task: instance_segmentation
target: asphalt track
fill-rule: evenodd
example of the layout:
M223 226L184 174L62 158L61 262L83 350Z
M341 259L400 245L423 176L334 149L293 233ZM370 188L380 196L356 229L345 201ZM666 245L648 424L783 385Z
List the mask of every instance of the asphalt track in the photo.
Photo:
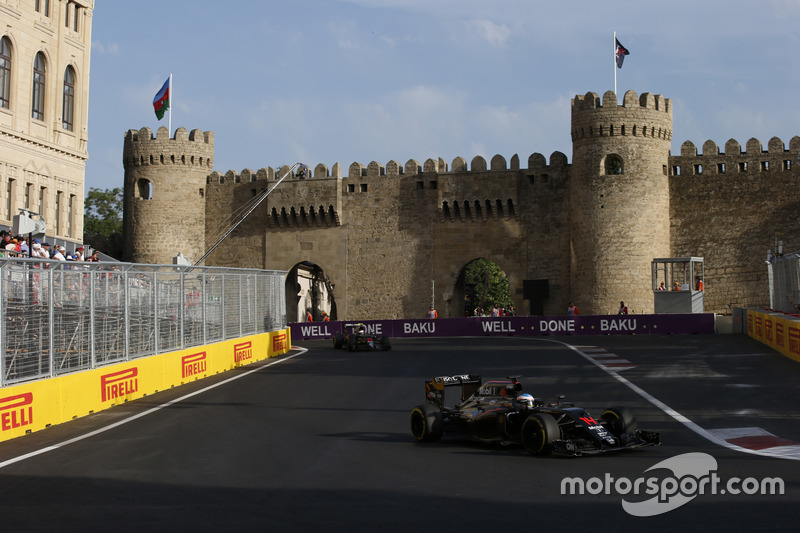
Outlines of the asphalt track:
M0 523L5 531L354 531L619 530L796 530L800 487L800 463L792 454L800 440L800 365L742 335L704 336L614 337L396 339L390 352L348 353L321 341L306 342L289 357L245 367L28 436L0 444ZM628 405L636 414L641 428L661 431L663 446L610 455L578 458L533 457L518 448L486 446L456 439L417 445L408 431L409 410L424 400L423 382L426 378L469 372L495 379L518 373L527 392L546 399L561 394L595 414L612 405ZM714 474L723 480L781 478L785 494L696 494L688 484L683 492L696 497L664 497L659 515L634 516L622 506L623 499L636 504L652 496L617 493L627 487L619 481L657 477L661 488L671 489L670 471L649 468L691 453L716 460ZM561 494L564 477L580 478L596 489L598 480L612 480L600 494ZM789 454L790 459L756 455L777 450Z

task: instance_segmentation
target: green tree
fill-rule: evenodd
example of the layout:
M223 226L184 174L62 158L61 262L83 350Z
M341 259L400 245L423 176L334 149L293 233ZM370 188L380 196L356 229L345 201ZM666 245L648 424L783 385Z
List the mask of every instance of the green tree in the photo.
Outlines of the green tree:
M123 194L121 188L103 189L90 188L85 200L84 221L84 242L92 247L110 256L117 258L122 257L122 236Z
M506 308L513 304L508 280L502 269L496 264L488 259L480 258L471 262L466 266L464 275L465 285L475 284L475 305L479 306L488 311L494 304Z

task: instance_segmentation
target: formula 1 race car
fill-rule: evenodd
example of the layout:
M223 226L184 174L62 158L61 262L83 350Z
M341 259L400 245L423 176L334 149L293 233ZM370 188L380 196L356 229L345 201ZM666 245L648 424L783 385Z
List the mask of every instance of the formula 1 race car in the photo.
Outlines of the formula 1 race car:
M522 376L509 376L507 380L489 381L482 384L480 376L470 375L435 377L425 382L426 404L413 407L410 417L411 431L415 439L422 442L439 440L444 434L461 434L485 443L520 444L531 454L542 455L553 453L576 456L660 445L660 437L658 432L638 430L636 420L627 407L608 407L597 420L584 409L564 401L561 395L556 402L547 403L522 392L522 387L517 378ZM461 387L461 401L450 408L444 406L445 389L449 387Z
M359 323L344 323L345 335L334 335L333 340L333 345L335 349L345 347L350 351L372 351L376 350L387 351L391 349L391 345L388 336L382 336L378 337L367 333L366 325Z

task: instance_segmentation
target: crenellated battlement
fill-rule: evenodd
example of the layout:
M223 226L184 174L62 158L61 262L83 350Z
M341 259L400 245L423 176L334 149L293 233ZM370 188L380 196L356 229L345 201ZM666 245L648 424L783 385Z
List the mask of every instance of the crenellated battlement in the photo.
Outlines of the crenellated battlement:
M723 152L713 140L707 140L702 146L702 153L699 153L696 145L690 141L685 141L681 146L680 155L671 155L669 159L671 176L710 174L733 174L774 171L790 171L794 169L794 163L800 155L800 136L795 136L790 140L788 150L781 138L773 137L768 141L766 151L759 139L752 138L747 141L743 149L738 141L730 138L725 144Z
M612 91L605 92L601 101L597 93L588 92L584 95L579 95L572 99L572 142L579 142L598 137L627 136L672 141L672 112L671 99L645 92L640 97L632 89L625 93L621 106L618 102L617 95Z
M564 153L556 151L551 154L549 163L542 153L534 153L529 156L526 168L521 168L519 156L515 154L509 162L501 155L496 155L488 162L481 156L474 157L469 163L462 157L456 157L449 167L444 159L428 159L423 163L410 158L404 165L392 160L384 165L374 160L367 165L357 162L350 163L347 176L342 176L340 163L335 163L331 168L321 163L316 165L311 176L300 176L298 169L294 170L288 179L304 179L308 178L319 179L333 178L338 179L356 179L386 177L398 177L420 175L434 173L441 175L455 175L467 173L479 173L495 171L524 170L541 173L563 171L569 168L568 158ZM245 169L239 172L230 170L223 174L218 171L211 172L207 178L208 185L231 185L254 182L262 180L275 181L289 171L291 167L285 166L278 169L270 167L262 168L257 171Z
M190 132L181 126L175 132L174 137L170 137L168 129L162 126L157 131L155 136L150 128L145 127L138 130L129 130L125 133L123 152L123 165L134 167L152 165L179 165L184 166L213 168L214 152L214 133L210 131L204 132L199 129L195 129Z

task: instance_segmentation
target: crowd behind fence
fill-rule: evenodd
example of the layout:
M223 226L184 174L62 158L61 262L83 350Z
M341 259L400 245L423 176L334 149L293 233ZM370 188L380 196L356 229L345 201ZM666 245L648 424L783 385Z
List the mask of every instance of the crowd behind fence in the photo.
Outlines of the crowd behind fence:
M284 328L286 323L285 291L284 286L286 272L245 269L116 263L67 262L44 260L0 258L0 386L50 377L156 354Z

